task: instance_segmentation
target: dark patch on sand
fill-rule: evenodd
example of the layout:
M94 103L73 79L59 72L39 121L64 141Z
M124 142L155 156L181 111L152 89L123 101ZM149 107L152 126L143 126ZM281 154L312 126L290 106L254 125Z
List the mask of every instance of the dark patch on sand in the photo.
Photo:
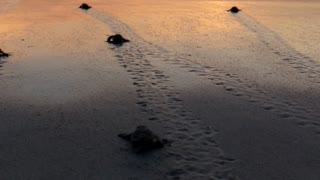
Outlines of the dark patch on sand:
M123 38L123 36L119 34L117 34L109 36L106 42L116 45L121 46L123 43L130 42L128 39Z
M134 132L127 134L119 134L118 136L123 139L130 142L132 148L135 153L141 153L156 149L163 148L164 146L168 141L165 139L161 139L156 135L149 129L145 126L138 126Z
M92 8L92 7L85 3L83 3L79 8L84 10L88 10L88 9Z
M237 12L241 11L238 7L234 6L230 9L226 11L228 11L232 13L239 13Z
M1 49L0 50L0 58L5 58L10 56L12 54L6 53Z

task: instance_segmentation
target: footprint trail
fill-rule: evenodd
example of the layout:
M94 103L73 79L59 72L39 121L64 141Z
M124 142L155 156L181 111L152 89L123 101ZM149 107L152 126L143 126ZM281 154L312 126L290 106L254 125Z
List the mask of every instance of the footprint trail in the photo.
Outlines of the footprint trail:
M320 113L315 109L308 107L301 106L297 103L288 98L280 96L275 96L268 90L253 83L249 80L240 77L236 74L227 72L221 69L218 69L214 67L203 65L186 55L182 55L170 52L163 48L145 41L125 24L113 17L93 10L90 15L111 27L116 33L122 33L132 40L130 44L133 46L139 47L138 51L149 60L155 58L157 61L162 60L187 71L211 82L216 85L221 87L233 95L238 97L247 99L251 103L261 106L265 110L277 114L282 119L290 120L299 126L312 129L315 134L320 135ZM314 67L311 65L307 67Z
M233 17L238 21L244 26L251 31L257 34L258 38L265 44L268 49L278 56L285 62L287 63L298 72L306 75L309 81L314 82L320 84L320 64L313 59L299 52L290 46L279 36L276 33L264 26L248 14L242 13L237 15Z
M309 128L313 130L315 134L320 135L320 113L316 109L312 109L309 107L304 107L293 101L288 98L280 96L274 96L271 92L264 88L262 88L246 79L242 79L237 75L233 73L229 73L214 67L205 66L187 57L172 54L171 57L164 58L165 61L169 62L174 65L186 70L186 72L192 73L202 78L210 81L216 85L222 87L226 91L237 97L247 99L251 103L261 106L264 110L272 112L278 115L281 119L285 119L290 120L299 126Z
M261 106L264 110L269 111L277 115L282 119L290 120L299 126L309 128L318 135L320 135L320 115L318 111L302 106L288 98L280 96L276 96L266 89L255 84L249 80L240 77L236 74L227 72L218 68L203 65L191 58L185 55L179 55L168 51L158 46L152 44L145 41L125 24L113 17L109 15L94 10L87 13L92 17L106 24L116 33L120 33L131 40L131 43L116 50L118 55L116 55L122 67L126 68L134 81L133 85L137 86L137 93L139 100L137 103L143 112L147 115L149 120L164 122L168 129L167 134L179 145L180 149L174 149L172 156L174 156L181 167L169 173L172 177L175 176L181 177L194 175L196 180L203 175L211 174L214 178L218 179L223 177L229 179L235 178L232 169L234 160L223 157L223 152L216 144L214 140L214 132L201 125L201 121L198 118L192 117L192 112L186 111L183 107L183 103L178 94L174 92L174 87L168 86L166 82L170 80L164 73L151 64L151 62L162 61L169 63L210 82L239 98L243 98L254 104ZM307 71L315 76L319 70L316 66L309 65L298 58L293 58L293 62L303 64L306 68L311 67ZM287 49L287 53L282 56L295 56L296 51ZM212 171L208 171L208 166L215 167ZM210 164L214 158L215 165ZM209 162L204 159L211 157ZM198 152L195 155L191 152ZM314 63L311 59L309 63ZM207 170L206 174L202 171ZM312 78L313 81L318 78Z
M165 128L165 134L168 139L173 141L172 147L168 148L166 154L168 158L174 159L174 169L167 170L167 175L169 179L226 179L233 180L237 179L233 171L233 165L236 161L234 159L226 157L221 149L217 144L215 140L215 136L217 132L214 128L204 125L199 118L193 117L192 112L186 110L183 105L183 102L178 93L174 92L174 87L168 85L169 77L150 63L149 58L147 54L155 54L156 48L150 51L146 46L150 46L130 30L127 26L116 20L110 16L92 10L89 14L93 17L107 24L116 33L122 33L131 40L131 43L125 45L120 48L115 48L117 58L121 66L126 69L133 81L133 85L136 86L137 100L136 104L140 107L142 113L144 113L148 120L158 122L163 124Z

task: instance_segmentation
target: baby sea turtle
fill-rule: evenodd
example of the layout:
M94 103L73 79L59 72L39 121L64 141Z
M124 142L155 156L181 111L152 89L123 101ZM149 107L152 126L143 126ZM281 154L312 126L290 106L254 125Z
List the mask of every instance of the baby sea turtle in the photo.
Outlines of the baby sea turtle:
M82 10L87 10L91 8L91 6L87 5L89 4L84 3L78 8L84 9Z
M109 36L107 40L108 43L111 43L115 45L120 45L120 47L123 43L127 42L131 42L130 41L122 37L122 35L118 34L114 34L116 35Z
M6 53L1 50L3 49L0 49L0 58L5 57L9 57L11 55L8 53Z
M229 11L233 13L237 13L242 10L239 9L235 6L234 6L230 9L226 11Z
M168 143L168 140L164 139L161 139L145 126L138 126L135 131L129 134L119 134L118 137L122 138L125 140L130 142L131 143L132 149L135 153L141 153L152 150L164 147L164 145Z

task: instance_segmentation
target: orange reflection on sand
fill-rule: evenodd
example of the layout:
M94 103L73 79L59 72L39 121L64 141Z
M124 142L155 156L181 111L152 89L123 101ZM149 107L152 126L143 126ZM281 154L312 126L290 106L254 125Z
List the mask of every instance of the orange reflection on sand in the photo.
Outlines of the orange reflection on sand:
M237 29L241 28L239 24L230 22L233 17L226 12L226 9L229 9L232 3L229 2L215 1L210 2L206 1L169 1L155 2L143 0L136 1L127 2L123 1L111 4L94 8L103 13L111 14L130 26L136 32L144 38L151 41L156 40L161 41L160 37L166 37L166 41L178 41L182 43L195 37L194 34L214 34L218 35L222 32L236 33Z

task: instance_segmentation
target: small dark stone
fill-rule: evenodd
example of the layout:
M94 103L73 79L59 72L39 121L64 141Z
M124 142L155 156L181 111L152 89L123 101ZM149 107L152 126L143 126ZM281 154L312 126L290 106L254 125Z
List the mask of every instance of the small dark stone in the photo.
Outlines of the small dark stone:
M122 138L125 140L130 142L132 149L135 153L141 153L160 148L165 147L163 146L169 142L169 141L164 139L162 140L150 130L145 126L138 126L135 131L129 134L119 134L118 137Z
M84 3L78 8L84 9L82 10L87 10L91 8L91 6L87 5L89 4Z
M124 38L123 37L123 36L119 34L114 34L116 35L109 36L107 40L107 42L112 44L121 46L122 44L126 42L130 42L130 41Z
M158 118L156 117L153 117L149 118L149 120L154 121L154 120L158 120Z
M237 13L242 10L239 9L235 6L234 6L230 9L226 11L229 11L233 13Z
M3 49L0 49L0 58L5 57L9 57L11 55L8 53L6 53L1 50Z

